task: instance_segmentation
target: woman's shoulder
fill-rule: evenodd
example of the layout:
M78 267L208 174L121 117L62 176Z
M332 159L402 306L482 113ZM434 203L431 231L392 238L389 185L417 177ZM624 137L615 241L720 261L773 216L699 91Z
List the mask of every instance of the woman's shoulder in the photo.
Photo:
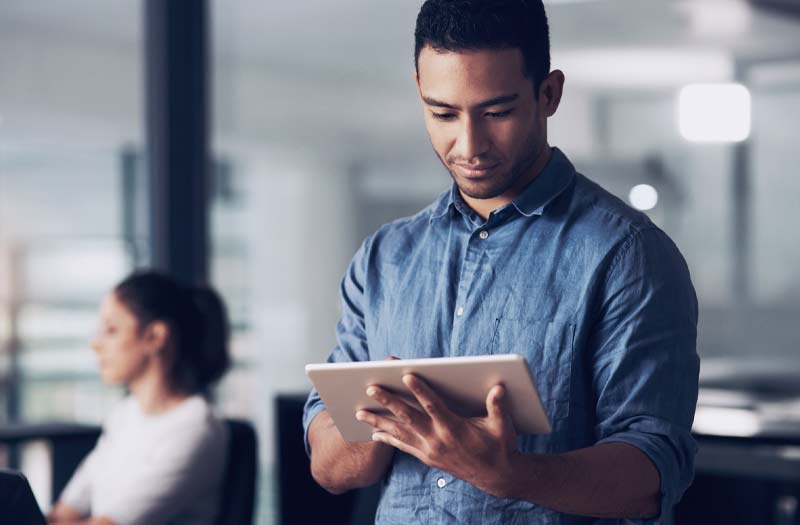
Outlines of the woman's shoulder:
M189 396L167 411L156 414L147 414L143 412L137 399L132 395L128 395L116 403L108 415L103 425L105 433L123 431L156 439L162 437L171 441L217 441L226 438L226 425L216 414L210 403L201 395Z
M197 394L187 398L171 410L168 414L173 419L177 421L186 422L204 426L215 426L223 424L216 414L212 406L204 396Z
M217 417L208 401L199 396L194 396L184 401L161 418L156 434L163 437L154 453L158 457L169 456L176 462L193 461L191 458L203 457L210 461L215 457L224 458L228 445L229 437L227 427L221 419Z
M165 427L171 427L184 434L189 434L188 439L200 441L218 441L226 438L227 430L223 420L218 417L208 400L200 395L193 395L183 401L163 416Z

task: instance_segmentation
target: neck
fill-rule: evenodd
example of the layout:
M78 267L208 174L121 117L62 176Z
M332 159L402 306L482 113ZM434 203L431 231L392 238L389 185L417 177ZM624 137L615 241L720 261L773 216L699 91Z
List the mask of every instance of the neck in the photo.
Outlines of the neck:
M140 377L128 384L131 393L137 400L142 410L145 414L154 415L167 411L186 399L188 395L174 391L168 384L163 374L158 373L158 371L152 369Z
M490 199L476 199L468 196L461 192L460 193L466 204L485 220L487 220L490 213L495 210L511 202L524 191L527 186L535 180L545 167L552 156L552 149L546 141L536 156L527 172L510 188L502 194Z

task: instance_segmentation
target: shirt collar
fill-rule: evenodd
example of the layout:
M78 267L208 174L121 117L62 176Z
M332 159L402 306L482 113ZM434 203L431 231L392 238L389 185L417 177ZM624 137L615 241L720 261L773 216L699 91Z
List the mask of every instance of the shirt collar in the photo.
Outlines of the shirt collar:
M551 157L544 169L511 204L521 214L527 217L542 215L547 205L565 190L573 180L575 176L575 168L560 149L553 147ZM458 194L457 184L453 183L448 191L442 193L433 205L429 221L440 218L447 214L452 207L459 208L458 204L463 201Z
M551 157L544 169L511 204L524 216L542 215L546 207L570 185L576 176L575 168L560 149L553 147Z
M452 206L454 205L454 192L458 191L455 183L452 183L451 188L441 194L435 202L434 202L430 217L430 221L440 218L447 214Z

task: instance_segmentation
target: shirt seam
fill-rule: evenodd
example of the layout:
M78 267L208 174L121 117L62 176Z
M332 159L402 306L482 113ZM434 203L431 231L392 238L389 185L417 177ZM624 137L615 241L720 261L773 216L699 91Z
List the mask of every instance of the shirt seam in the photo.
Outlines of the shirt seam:
M633 232L629 233L619 248L618 251L612 260L604 280L604 284L607 285L611 277L615 272L624 256L627 255L631 247L645 232L652 231L658 231L658 228L654 225L641 228L636 228Z

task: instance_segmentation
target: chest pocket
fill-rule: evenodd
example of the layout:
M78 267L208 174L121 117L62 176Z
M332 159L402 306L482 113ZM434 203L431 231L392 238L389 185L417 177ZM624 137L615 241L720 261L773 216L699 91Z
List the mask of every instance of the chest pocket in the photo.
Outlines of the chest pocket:
M546 412L552 421L565 418L569 416L573 345L575 325L558 321L547 321L524 319L503 318L496 319L495 332L490 346L492 354L503 354L516 353L524 356L531 371L532 378Z

